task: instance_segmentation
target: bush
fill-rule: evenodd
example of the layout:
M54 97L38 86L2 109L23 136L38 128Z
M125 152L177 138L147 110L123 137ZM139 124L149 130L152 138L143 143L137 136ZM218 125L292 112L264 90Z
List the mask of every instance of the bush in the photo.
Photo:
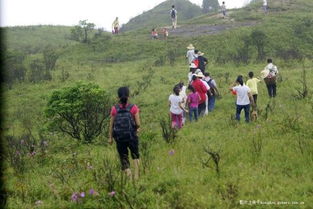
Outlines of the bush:
M78 83L73 86L69 87L53 92L45 110L46 116L52 120L49 127L53 130L57 130L63 133L65 133L80 141L82 140L89 143L96 137L100 135L103 129L107 124L109 117L111 102L109 95L97 85L89 83L90 84L82 83Z
M30 70L28 76L29 81L35 83L36 83L47 80L52 80L52 76L50 72L50 71L45 69L45 65L43 61L40 59L34 59L30 64Z

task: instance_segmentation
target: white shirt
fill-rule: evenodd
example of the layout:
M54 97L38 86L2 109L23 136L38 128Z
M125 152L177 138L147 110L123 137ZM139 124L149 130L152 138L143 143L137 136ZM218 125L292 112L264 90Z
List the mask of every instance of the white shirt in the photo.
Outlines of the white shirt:
M191 64L195 56L194 51L195 50L188 50L186 56L188 58L189 64Z
M208 91L209 89L210 91L210 87L206 81L201 79L202 83L204 84Z
M187 98L186 91L187 87L185 86L183 86L180 92L179 96L181 97L182 101L184 101L184 103L182 103L182 106L185 107L186 102Z
M267 0L263 0L263 6L267 6Z
M239 85L232 88L234 89L232 90L236 91L237 97L237 99L236 104L239 105L246 105L250 104L250 102L249 98L248 93L251 92L250 88L248 86L244 85L243 86Z
M269 70L271 76L276 76L276 75L278 72L278 70L276 66L271 63L270 63L263 69L265 70Z
M182 101L181 97L179 96L177 96L173 94L172 94L169 96L169 100L171 104L170 108L170 112L174 114L177 114L178 115L182 113L184 111L179 107L179 103L183 102Z

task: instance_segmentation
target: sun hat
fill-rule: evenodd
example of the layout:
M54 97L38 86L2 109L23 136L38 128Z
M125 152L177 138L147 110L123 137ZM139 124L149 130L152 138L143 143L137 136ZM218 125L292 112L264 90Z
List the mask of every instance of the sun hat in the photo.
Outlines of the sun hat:
M200 50L198 53L199 56L203 56L204 54L204 52L203 54Z
M197 74L202 71L200 69L196 69L195 74Z
M187 46L187 49L191 50L195 48L192 44L189 44L189 46Z
M197 76L198 77L203 78L204 76L202 72L200 72L196 74Z
M196 63L191 63L190 66L190 68L196 68L198 67L194 64Z
M265 70L261 71L261 76L263 79L267 77L268 77L268 76L270 72L268 69L263 69Z

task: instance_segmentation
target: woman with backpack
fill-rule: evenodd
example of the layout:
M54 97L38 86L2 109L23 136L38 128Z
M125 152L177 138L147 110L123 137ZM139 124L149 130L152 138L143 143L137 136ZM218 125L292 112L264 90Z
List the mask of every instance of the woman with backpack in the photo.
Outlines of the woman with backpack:
M139 179L139 150L138 145L139 145L137 133L139 132L140 125L139 108L135 104L131 104L128 102L129 96L129 91L128 87L119 87L118 92L119 104L114 105L111 110L111 116L109 130L109 136L108 143L112 145L114 139L116 143L116 147L121 161L122 169L130 179L132 175L130 168L130 163L128 157L128 149L131 153L131 156L134 161L134 179Z

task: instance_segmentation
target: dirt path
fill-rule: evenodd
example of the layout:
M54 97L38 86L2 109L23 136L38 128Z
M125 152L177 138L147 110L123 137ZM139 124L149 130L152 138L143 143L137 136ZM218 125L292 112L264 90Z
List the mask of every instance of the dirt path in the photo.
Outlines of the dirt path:
M234 28L243 27L253 26L257 24L257 22L255 21L250 21L252 22L235 23L231 23L216 25L207 25L203 24L195 25L184 25L180 27L178 27L174 30L169 28L169 32L170 36L187 36L189 37L202 35L215 34L222 32L226 30L229 30Z

